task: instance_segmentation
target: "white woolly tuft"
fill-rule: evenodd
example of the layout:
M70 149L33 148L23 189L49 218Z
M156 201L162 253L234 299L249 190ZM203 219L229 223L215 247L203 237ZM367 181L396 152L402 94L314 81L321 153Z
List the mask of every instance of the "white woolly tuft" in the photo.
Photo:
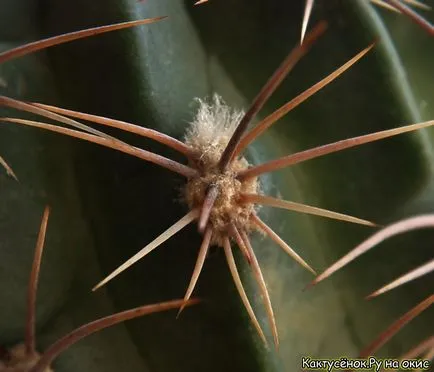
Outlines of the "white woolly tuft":
M233 133L244 114L244 110L235 110L226 105L222 98L218 94L214 94L211 104L196 97L199 104L199 109L185 136L185 143L198 150L202 153L208 152L212 149L218 152L223 151Z

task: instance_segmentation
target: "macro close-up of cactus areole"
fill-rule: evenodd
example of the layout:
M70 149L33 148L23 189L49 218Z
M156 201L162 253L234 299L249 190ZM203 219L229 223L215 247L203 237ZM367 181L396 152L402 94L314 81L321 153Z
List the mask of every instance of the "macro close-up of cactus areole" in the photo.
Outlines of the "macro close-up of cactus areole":
M433 84L429 59L434 53L431 5L428 1L386 0L267 2L165 1L77 2L73 4L19 0L20 5L3 0L0 54L0 183L2 188L0 264L1 322L0 371L29 372L83 370L119 371L214 371L376 370L430 370L434 356L432 327L433 217ZM33 227L45 208L37 237ZM28 250L36 240L35 254Z

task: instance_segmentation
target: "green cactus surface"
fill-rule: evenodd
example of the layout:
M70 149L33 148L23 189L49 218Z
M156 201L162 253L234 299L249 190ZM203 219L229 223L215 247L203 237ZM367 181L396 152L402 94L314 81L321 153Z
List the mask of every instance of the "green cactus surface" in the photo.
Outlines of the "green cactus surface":
M121 310L184 297L202 239L194 223L101 289L93 293L90 288L189 211L179 198L185 179L165 169L118 152L53 133L0 122L0 154L16 172L19 183L0 170L0 344L8 347L23 341L26 306L26 291L40 220L45 205L52 207L37 298L37 349L41 352L63 335L86 322ZM40 38L95 26L150 17L169 16L159 22L60 45L0 64L0 93L13 98L44 103L127 121L182 139L198 107L195 98L210 98L215 91L232 107L245 110L271 74L299 40L304 1L257 0L211 1L195 6L193 1L169 0L73 0L0 0L0 52ZM204 301L183 311L177 320L175 312L162 313L130 321L86 338L61 355L53 364L55 372L89 371L210 372L224 371L249 372L299 371L302 356L321 358L354 357L389 324L433 291L432 274L368 302L364 297L387 282L432 258L434 232L427 230L405 234L380 245L326 281L306 291L302 291L314 277L270 240L254 233L251 238L271 296L281 342L275 350L263 303L250 269L237 249L234 254L248 295L269 343L268 348L262 343L250 321L235 289L222 248L212 247L194 294ZM375 40L377 44L368 54L336 80L285 116L248 148L247 157L254 164L341 139L432 119L434 111L432 61L434 54L434 41L403 16L389 13L362 0L329 0L316 3L310 25L324 18L328 23L327 31L295 67L260 112L256 122L336 69ZM263 191L272 196L325 208L384 224L422 212L434 212L432 131L425 129L319 158L260 177ZM301 256L320 272L377 229L266 207L258 214ZM376 354L380 357L397 357L429 335L434 313L429 309L395 336ZM145 149L182 161L180 155L154 142L112 129L105 132ZM0 117L16 115L16 111L0 107Z

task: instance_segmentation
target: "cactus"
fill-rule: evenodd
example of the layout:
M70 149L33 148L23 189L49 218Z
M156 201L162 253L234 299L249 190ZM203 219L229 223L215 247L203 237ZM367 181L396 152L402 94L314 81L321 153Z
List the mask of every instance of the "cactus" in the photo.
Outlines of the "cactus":
M72 331L57 341L52 345L41 355L36 349L35 326L35 319L38 281L46 236L48 221L50 212L50 208L46 207L44 211L36 245L27 292L27 314L25 324L26 329L25 336L25 342L14 346L5 352L0 360L0 370L6 372L52 372L50 364L56 357L80 340L104 329L122 322L131 319L161 311L173 309L178 307L197 303L197 300L185 302L180 300L150 305L142 306L102 318L86 324Z
M251 101L288 49L285 37L297 43L297 30L287 21L302 13L303 4L281 5L276 1L253 5L240 2L227 5L211 2L195 8L183 3L135 4L128 2L97 6L80 2L72 4L46 3L44 23L56 34L95 25L94 20L104 24L129 20L142 10L146 16L170 15L168 19L155 24L55 47L44 51L45 63L33 68L53 81L60 93L56 98L47 86L38 94L39 83L26 84L26 93L18 83L20 74L27 72L25 62L36 58L36 54L2 64L1 70L17 72L7 89L1 104L26 101L48 102L51 106L31 105L32 109L55 111L57 106L140 124L179 139L195 112L190 103L194 97L204 97L214 90L235 108ZM48 199L59 215L56 239L75 233L54 255L50 276L57 279L44 299L40 325L54 320L56 311L73 317L76 311L95 312L97 298L112 302L114 307L137 306L137 301L177 298L184 290L200 244L196 230L186 231L115 280L103 294L86 294L90 298L88 306L78 307L76 299L101 277L100 267L106 272L130 256L145 241L154 239L185 207L176 201L183 181L174 174L123 155L48 134L1 123L7 139L5 157L12 163L21 180L19 185L9 180L5 194L15 196L10 203L15 216L25 212L17 206ZM260 327L249 324L223 261L224 254L221 249L211 251L196 291L208 299L199 309L186 312L179 320L163 317L158 321L140 320L140 327L125 326L122 333L111 338L128 353L132 371L151 364L155 370L222 370L292 370L299 367L301 355L328 357L354 354L387 323L416 301L416 293L410 291L399 303L392 299L374 312L362 302L360 295L372 279L358 280L363 267L353 270L332 288L325 285L301 292L309 277L255 233L251 238L277 318L269 327L254 280L238 251L234 257ZM343 2L333 1L317 6L316 14L329 21L329 29L264 105L259 117L265 123L271 112L350 57L379 37L376 48L347 72L273 126L250 147L246 159L253 164L330 142L371 132L399 133L389 129L420 121L411 90L392 44L373 8L361 1ZM260 213L280 236L317 267L324 267L366 235L367 229L297 214L291 217L266 205L284 198L362 216L383 223L406 213L406 208L414 209L430 178L430 144L423 131L332 155L262 177L261 188L269 197ZM93 126L88 137L130 153L141 148L176 160L170 164L180 169L177 155L173 150L119 131L97 133ZM425 331L421 325L403 340L393 339L382 352L396 356ZM268 338L276 323L281 337L280 350L266 350L255 332L261 328ZM367 263L383 275L402 269L404 260L395 254L391 260ZM58 361L60 369L92 369L92 361L79 351L73 360ZM122 358L109 351L104 370L121 368ZM89 348L112 350L109 340L93 340ZM16 112L8 111L0 116L28 124L40 118L16 119ZM7 143L21 143L19 151L8 153ZM79 288L78 293L65 295L65 287ZM13 254L8 267L16 267L17 254ZM170 334L173 341L163 347L162 340ZM78 15L58 22L76 9ZM138 350L147 358L140 359L131 350ZM76 272L85 278L70 281ZM5 326L5 339L14 339ZM430 255L428 248L421 250L420 256ZM239 18L247 8L249 17ZM16 275L9 283L20 283ZM27 76L38 77L34 70ZM55 334L60 326L51 328Z

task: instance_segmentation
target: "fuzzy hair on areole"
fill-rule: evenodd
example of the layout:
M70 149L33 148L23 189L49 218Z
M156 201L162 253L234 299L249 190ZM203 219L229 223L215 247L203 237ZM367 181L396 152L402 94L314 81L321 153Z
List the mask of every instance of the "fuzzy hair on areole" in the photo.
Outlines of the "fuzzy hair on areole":
M241 227L249 232L256 229L250 218L259 208L252 203L242 202L241 194L260 192L258 178L254 177L245 181L238 180L236 176L239 172L249 167L248 161L243 157L238 158L231 162L227 170L222 173L218 167L222 154L240 121L244 115L244 111L233 109L227 105L218 94L214 94L211 104L198 98L196 100L199 104L198 110L190 127L187 131L184 142L193 149L194 153L199 155L196 159L192 159L194 168L199 169L199 175L189 180L184 189L184 199L191 210L202 205L211 186L217 187L219 194L212 209L209 221L213 228L213 234L212 243L223 247L223 237L228 235L228 227L232 222L237 227Z

